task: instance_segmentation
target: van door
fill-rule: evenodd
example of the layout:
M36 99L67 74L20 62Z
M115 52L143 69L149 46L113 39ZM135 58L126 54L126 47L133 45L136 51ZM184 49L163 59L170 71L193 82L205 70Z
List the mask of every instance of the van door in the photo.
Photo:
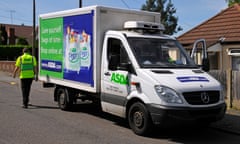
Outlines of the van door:
M126 101L126 98L129 92L129 78L128 65L130 62L129 58L125 49L122 42L121 38L119 38L115 36L116 37L109 37L105 39L105 44L107 44L107 48L103 51L103 62L102 79L101 83L102 85L101 89L102 89L101 99L102 107L103 111L104 111L123 117L123 114Z

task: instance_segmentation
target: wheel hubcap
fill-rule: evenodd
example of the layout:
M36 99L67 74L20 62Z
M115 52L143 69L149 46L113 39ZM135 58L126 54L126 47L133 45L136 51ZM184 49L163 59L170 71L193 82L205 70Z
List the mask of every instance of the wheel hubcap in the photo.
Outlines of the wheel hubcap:
M133 120L135 124L137 127L141 127L143 123L144 119L143 118L143 114L140 112L135 112L133 118Z
M60 105L64 105L64 94L62 92L59 97Z

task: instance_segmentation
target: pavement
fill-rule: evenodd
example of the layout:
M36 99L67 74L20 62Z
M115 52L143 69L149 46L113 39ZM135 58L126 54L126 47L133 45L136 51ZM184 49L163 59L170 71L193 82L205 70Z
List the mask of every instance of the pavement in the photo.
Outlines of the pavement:
M234 134L239 135L240 135L240 110L239 110L228 108L225 115L223 119L214 123L211 124L210 127L215 129L220 130L225 132ZM0 83L6 83L13 84L18 82L18 78L14 79L11 77L11 73L7 72L0 71Z

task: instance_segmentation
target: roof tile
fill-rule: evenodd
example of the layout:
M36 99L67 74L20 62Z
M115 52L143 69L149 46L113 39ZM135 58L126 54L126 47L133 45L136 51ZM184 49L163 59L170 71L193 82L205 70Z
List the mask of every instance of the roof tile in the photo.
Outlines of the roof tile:
M199 25L187 32L177 38L183 45L192 45L194 41L198 39L203 38L207 41L207 46L218 42L219 38L223 37L225 38L225 42L240 42L240 4L237 4L224 10L219 13L213 17Z

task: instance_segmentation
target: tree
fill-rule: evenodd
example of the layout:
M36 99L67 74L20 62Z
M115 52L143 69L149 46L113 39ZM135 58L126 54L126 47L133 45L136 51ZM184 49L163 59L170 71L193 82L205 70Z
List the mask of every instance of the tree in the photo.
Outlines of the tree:
M3 45L7 45L8 36L6 30L6 29L4 25L1 25L0 28L0 44Z
M164 33L166 34L173 35L173 34L178 32L182 30L182 28L177 24L178 20L178 18L173 15L176 13L176 9L171 1L172 0L169 0L167 4L164 4L168 1L166 0L147 0L146 3L147 4L142 5L142 8L140 9L155 12L159 12L161 15L161 20L160 22L165 26L165 30ZM166 9L165 7L166 5Z
M240 0L225 0L228 4L229 8L230 7L235 4L237 3L240 4Z
M28 40L27 42L26 38L22 38L21 37L17 38L17 45L28 45Z

